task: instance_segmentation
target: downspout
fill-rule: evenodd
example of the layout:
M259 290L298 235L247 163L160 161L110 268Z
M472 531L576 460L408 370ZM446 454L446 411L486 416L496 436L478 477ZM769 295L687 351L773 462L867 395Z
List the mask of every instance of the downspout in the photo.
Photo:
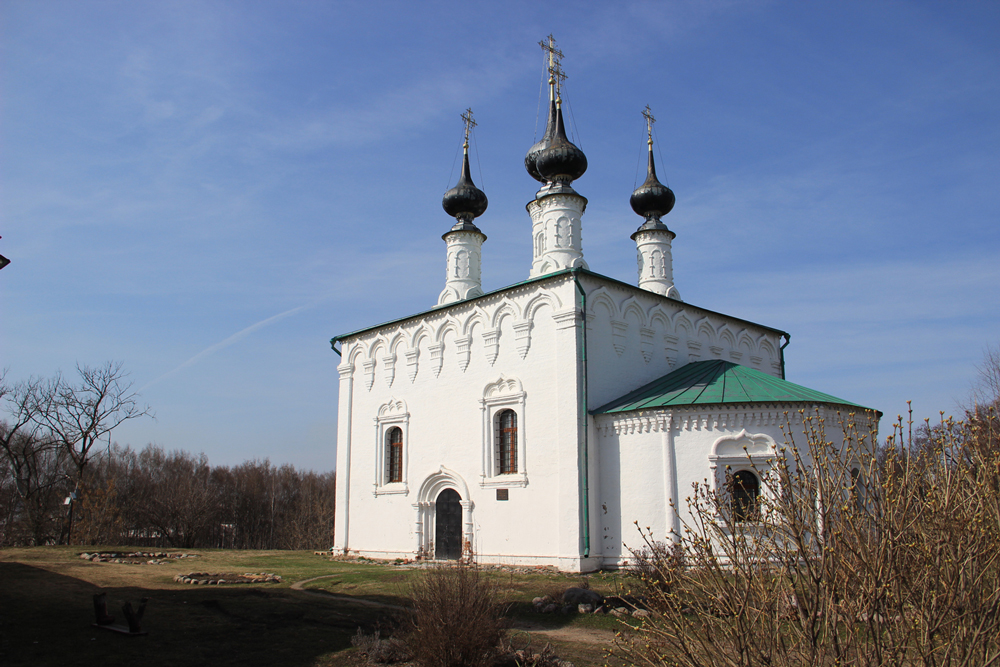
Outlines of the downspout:
M779 351L780 355L781 377L782 381L786 379L785 374L785 363L784 350L790 342L790 334L786 333L781 334L785 339L785 343L779 347Z
M580 480L580 489L583 506L581 516L581 532L584 545L583 558L589 558L590 554L589 483L589 445L588 422L588 373L587 350L587 323L586 294L578 278L578 269L572 269L574 283L581 297L582 327L582 347L581 358L583 366L583 379L582 384L580 412L582 419L583 442L581 455L582 461Z
M338 354L338 356L342 358L342 354L341 351L336 348L336 343L340 341L339 340L338 338L333 338L330 342L332 350L336 353Z

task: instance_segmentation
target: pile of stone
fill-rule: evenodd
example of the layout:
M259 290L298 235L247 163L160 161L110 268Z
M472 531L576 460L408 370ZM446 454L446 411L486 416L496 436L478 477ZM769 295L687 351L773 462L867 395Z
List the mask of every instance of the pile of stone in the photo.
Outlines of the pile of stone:
M587 589L574 587L569 589L554 598L549 595L534 598L532 602L534 609L537 613L590 614L611 614L620 618L628 616L639 618L650 616L650 612L644 608L643 601L639 598L611 596L606 598L595 591Z
M80 553L78 558L94 562L128 564L165 564L178 559L198 557L198 554L155 552L140 552L110 552Z
M191 573L174 575L174 582L196 585L217 585L242 584L281 583L281 577L272 573L200 573L195 572Z

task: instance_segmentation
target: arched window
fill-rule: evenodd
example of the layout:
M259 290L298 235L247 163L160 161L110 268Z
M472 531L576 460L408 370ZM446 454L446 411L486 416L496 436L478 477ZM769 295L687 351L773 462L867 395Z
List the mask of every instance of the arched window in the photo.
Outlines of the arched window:
M851 487L850 491L853 498L856 510L860 512L864 512L866 508L866 492L864 480L860 469L855 467L850 470L851 483Z
M500 413L498 419L496 455L497 459L496 470L501 474L511 474L517 472L517 414L512 410L508 409Z
M734 522L756 521L759 517L758 499L760 492L760 481L754 473L748 470L741 470L732 475L730 488L732 517Z
M399 427L393 427L388 432L386 436L386 482L391 483L402 482L402 476L403 433Z

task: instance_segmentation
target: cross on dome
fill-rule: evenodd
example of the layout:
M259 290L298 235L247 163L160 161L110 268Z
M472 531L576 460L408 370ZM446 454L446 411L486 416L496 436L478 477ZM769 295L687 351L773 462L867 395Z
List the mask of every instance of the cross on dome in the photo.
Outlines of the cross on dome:
M467 152L469 144L468 142L469 138L470 130L478 125L474 118L471 107L465 110L460 116L465 123L464 138L463 149Z
M652 126L656 121L656 120L652 113L650 106L647 104L644 109L642 113L647 125L648 143L651 146L653 142L652 135Z
M547 69L549 73L550 98L555 100L557 104L561 104L561 87L562 83L567 77L561 66L561 59L565 56L560 49L556 48L554 36L551 33L546 39L538 43L547 54L548 60L548 65Z

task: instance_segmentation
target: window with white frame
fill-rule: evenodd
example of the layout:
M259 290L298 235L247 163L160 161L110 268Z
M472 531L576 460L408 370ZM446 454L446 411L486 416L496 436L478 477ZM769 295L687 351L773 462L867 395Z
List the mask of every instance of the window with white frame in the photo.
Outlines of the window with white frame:
M409 414L404 401L393 399L380 407L375 422L375 477L374 492L376 496L384 494L408 494L406 474L408 459L408 438Z
M522 487L527 485L526 459L525 394L518 379L501 376L497 381L485 386L481 407L483 415L483 466L481 487Z
M496 470L500 475L517 473L517 413L511 409L506 409L498 414L495 430L497 443L495 448L497 457Z
M776 452L776 444L772 437L766 434L751 434L743 431L719 437L713 444L709 459L715 491L725 500L723 507L732 523L751 523L761 520L761 501L766 488L761 475L766 477Z
M388 432L386 440L386 483L395 483L402 482L402 458L403 442L402 429L397 426L391 428Z

